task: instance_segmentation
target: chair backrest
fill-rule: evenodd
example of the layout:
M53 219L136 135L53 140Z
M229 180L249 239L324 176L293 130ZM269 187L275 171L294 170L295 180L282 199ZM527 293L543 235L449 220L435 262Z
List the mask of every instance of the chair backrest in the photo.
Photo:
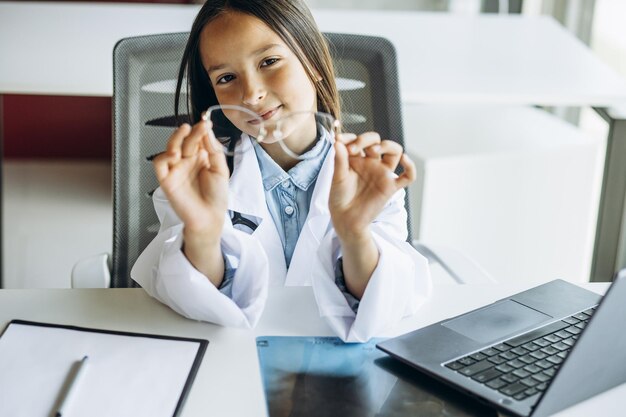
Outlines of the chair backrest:
M182 55L189 33L173 33L126 38L118 42L114 50L114 92L113 96L114 158L114 226L111 279L111 287L129 287L138 286L130 278L130 270L139 255L157 233L159 224L151 199L152 192L158 185L151 162L146 158L163 150L175 124L173 114L175 85ZM346 131L358 133L369 130L378 131L382 136L404 144L395 51L391 43L383 38L357 35L326 33L334 60L342 104L342 121ZM405 202L408 209L408 195Z
M404 148L404 138L396 53L393 44L385 38L364 35L325 33L333 58L342 107L342 123L346 132L361 133L368 131L376 131L385 139L396 141ZM408 242L412 242L411 211L409 201L409 189L405 188L405 205L407 213Z

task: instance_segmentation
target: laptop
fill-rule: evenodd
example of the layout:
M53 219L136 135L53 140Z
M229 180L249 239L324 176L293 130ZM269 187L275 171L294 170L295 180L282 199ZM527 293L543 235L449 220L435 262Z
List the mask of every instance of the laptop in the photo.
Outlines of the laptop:
M626 268L618 273L604 297L562 280L555 280L458 316L379 343L377 347L393 357L510 415L539 417L548 416L620 384L626 381L626 333L623 329L626 318Z

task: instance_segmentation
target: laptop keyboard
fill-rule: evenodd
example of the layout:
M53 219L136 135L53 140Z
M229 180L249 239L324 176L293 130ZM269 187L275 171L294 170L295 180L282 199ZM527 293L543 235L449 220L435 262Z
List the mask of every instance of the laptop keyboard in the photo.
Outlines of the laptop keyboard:
M588 322L596 307L589 309L548 325L505 341L472 354L444 364L445 366L506 396L521 400L541 392L547 388L548 384L567 355L581 332Z

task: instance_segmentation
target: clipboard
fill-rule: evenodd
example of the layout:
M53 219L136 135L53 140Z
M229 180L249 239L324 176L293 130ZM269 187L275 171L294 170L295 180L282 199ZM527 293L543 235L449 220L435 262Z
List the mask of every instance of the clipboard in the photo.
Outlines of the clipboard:
M174 417L179 416L197 372L209 342L203 339L199 339L98 329L12 319L0 336L0 415L21 416L53 416L73 365L85 355L89 355L89 364L73 397L67 414L85 416Z

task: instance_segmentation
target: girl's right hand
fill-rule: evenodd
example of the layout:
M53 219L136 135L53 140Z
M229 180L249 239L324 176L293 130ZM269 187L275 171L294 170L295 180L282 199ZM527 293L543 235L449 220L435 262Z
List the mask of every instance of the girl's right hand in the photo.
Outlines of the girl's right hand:
M165 152L154 158L153 163L158 181L173 208L185 226L185 235L191 234L205 241L219 242L227 208L229 173L222 145L218 142L212 132L210 122L201 121L192 127L188 124L181 125L170 137Z

